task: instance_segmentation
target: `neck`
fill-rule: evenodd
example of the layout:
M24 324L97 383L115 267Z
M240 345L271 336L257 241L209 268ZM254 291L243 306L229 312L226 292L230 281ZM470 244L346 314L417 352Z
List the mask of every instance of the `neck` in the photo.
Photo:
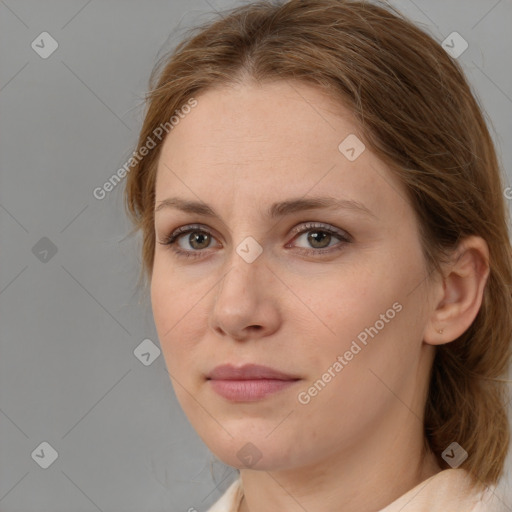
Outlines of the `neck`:
M306 467L265 471L246 469L240 471L244 491L244 495L239 512L265 512L270 509L297 512L312 510L319 512L337 512L341 509L345 512L377 512L423 481L441 470L432 452L424 452L422 422L401 404L401 408L389 413L387 422L380 423L378 428L371 436L363 435L348 448L335 451L328 456ZM397 430L397 413L402 416L401 427Z

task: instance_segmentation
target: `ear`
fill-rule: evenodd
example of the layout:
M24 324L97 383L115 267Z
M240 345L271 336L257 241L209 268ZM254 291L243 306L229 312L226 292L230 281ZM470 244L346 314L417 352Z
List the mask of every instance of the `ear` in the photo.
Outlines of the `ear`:
M477 315L482 302L483 294L490 270L489 265L489 247L483 238L476 236L470 236L461 241L455 250L449 264L445 265L444 279L436 282L434 293L436 299L433 304L434 308L427 323L424 334L424 342L431 345L439 345L447 343L456 339L468 329Z

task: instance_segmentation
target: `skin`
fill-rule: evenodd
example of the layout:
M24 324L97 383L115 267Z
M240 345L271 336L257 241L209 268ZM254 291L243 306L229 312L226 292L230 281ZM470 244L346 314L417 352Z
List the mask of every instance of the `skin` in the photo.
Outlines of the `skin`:
M193 427L209 448L222 462L240 469L245 492L240 511L261 512L271 510L369 512L379 510L440 469L431 453L423 451L423 411L435 346L455 339L469 327L479 310L488 273L488 247L479 236L463 240L443 278L429 278L420 244L417 221L400 182L367 147L355 161L350 161L337 149L341 141L359 130L349 111L315 88L304 84L279 81L260 85L254 83L211 89L197 96L198 104L173 130L164 142L157 169L156 205L170 196L202 201L215 209L220 218L210 218L165 207L155 214L156 247L151 285L151 300L157 332L177 398ZM215 393L204 376L216 366L228 362L233 364L258 363L299 376L301 380L286 389L255 402L231 402ZM319 379L365 328L372 326L397 302L403 307L308 404L299 403L297 396ZM326 196L360 201L375 215L370 217L350 210L325 209L302 211L272 221L262 215L272 203L290 198ZM203 255L194 259L177 255L162 241L178 227L199 224L212 235L191 245L189 233L181 236L179 248ZM353 241L344 244L335 236L316 246L309 236L321 227L297 234L292 229L311 221L349 233ZM259 243L263 252L250 264L235 251L249 235ZM248 468L236 454L250 441L261 458ZM326 254L302 254L317 249Z

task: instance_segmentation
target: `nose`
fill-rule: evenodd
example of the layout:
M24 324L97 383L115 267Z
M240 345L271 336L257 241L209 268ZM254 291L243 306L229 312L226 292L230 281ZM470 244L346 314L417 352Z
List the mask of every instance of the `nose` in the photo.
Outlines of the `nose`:
M239 341L261 338L270 335L279 328L281 314L279 306L279 282L267 266L263 254L250 264L236 254L231 261L232 265L220 280L215 291L213 307L210 317L210 326L218 336Z

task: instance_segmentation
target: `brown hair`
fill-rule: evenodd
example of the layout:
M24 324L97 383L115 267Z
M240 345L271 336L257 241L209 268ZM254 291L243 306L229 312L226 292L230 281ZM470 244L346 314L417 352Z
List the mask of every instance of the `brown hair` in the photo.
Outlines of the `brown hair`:
M470 454L462 466L473 476L473 483L495 484L502 474L509 444L509 430L505 376L509 365L512 334L512 256L500 168L493 143L480 108L459 64L431 37L390 6L340 0L293 0L286 2L261 1L230 10L227 15L196 28L168 55L164 55L151 74L146 112L137 147L138 152L159 125L168 122L174 112L199 93L215 86L257 80L297 80L321 88L354 113L366 144L402 179L419 222L422 244L428 270L441 272L440 264L461 239L471 234L483 237L490 248L490 272L479 313L469 329L455 341L437 347L425 412L425 446L434 452L442 469L448 467L440 454L455 440ZM142 229L142 271L151 279L155 245L154 214L156 171L162 141L128 173L124 204L136 230Z

